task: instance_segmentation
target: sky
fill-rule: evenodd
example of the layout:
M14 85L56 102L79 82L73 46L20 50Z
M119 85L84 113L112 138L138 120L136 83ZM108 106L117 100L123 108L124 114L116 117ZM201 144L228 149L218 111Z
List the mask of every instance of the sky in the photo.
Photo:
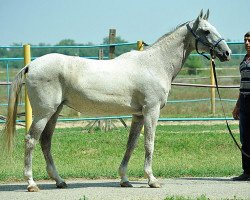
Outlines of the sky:
M26 43L35 45L42 43L53 45L64 39L72 39L77 43L85 44L89 42L96 44L101 44L104 37L107 37L111 28L115 28L117 35L129 42L135 42L141 39L147 43L154 43L159 37L172 30L177 26L183 23L197 18L201 10L210 10L209 22L214 25L223 38L238 42L243 41L243 35L250 30L250 0L148 0L21 0L0 0L0 46L11 45L15 43L22 44Z

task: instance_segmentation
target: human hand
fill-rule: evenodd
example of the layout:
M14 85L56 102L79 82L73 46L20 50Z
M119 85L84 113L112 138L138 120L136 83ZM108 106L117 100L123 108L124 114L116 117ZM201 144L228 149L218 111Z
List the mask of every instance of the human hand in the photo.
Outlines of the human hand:
M233 117L235 120L239 120L239 107L236 105L232 113Z

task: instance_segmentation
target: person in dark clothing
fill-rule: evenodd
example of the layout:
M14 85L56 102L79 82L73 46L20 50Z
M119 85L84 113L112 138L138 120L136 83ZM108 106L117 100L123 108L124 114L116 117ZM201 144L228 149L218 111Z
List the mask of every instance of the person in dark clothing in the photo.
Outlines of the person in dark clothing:
M242 150L248 155L250 155L250 31L244 35L244 41L246 52L247 52L243 60L240 64L239 70L240 70L241 79L240 86L240 91L238 99L232 114L234 119L239 119L240 139L242 146ZM243 173L240 175L231 179L234 181L250 181L250 157L247 156L242 153L242 165Z

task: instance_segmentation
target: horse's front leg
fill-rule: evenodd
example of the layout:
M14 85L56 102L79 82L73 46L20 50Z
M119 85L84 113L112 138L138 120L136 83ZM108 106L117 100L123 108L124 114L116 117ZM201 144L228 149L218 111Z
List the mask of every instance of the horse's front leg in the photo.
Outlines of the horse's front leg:
M160 106L149 107L145 106L143 111L144 119L144 134L145 136L144 141L145 153L145 157L144 170L147 177L149 186L153 188L157 188L161 187L161 186L156 178L154 177L152 169L152 161L154 148L154 144L155 134L157 123L159 117L160 111Z
M121 177L121 181L120 183L121 187L132 187L127 177L127 169L128 163L132 154L134 149L135 149L138 139L139 136L142 129L143 123L143 116L139 116L133 115L130 132L129 137L127 144L127 149L123 159L119 168L119 173Z

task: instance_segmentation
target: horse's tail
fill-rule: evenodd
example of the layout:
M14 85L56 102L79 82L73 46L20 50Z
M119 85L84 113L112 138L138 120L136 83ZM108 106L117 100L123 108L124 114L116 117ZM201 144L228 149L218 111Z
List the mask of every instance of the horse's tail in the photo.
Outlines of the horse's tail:
M9 98L8 105L8 112L7 114L5 126L3 131L5 146L9 153L10 152L13 150L16 128L17 108L20 98L20 92L22 87L24 83L25 75L28 71L28 65L27 65L17 74L11 85Z

